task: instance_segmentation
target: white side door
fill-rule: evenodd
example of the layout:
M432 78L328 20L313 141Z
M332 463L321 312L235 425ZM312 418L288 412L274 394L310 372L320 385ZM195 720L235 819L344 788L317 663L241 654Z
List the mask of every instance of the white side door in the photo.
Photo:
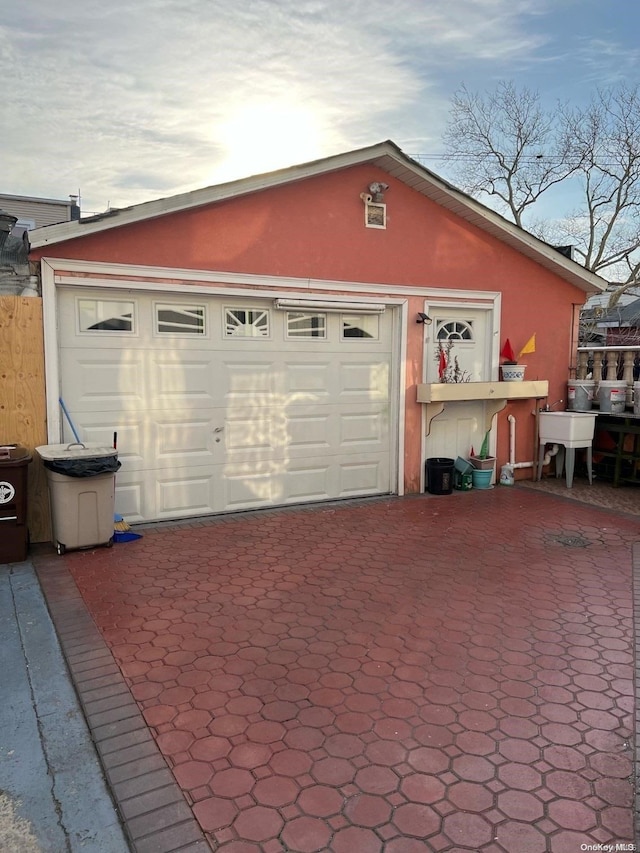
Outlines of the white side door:
M459 383L489 381L491 377L490 311L476 308L454 307L432 307L429 312L433 322L426 327L425 352L426 383L437 383L443 380ZM484 439L485 405L483 401L460 401L446 404L443 412L432 420L430 432L425 441L426 457L467 458L472 448L478 453Z

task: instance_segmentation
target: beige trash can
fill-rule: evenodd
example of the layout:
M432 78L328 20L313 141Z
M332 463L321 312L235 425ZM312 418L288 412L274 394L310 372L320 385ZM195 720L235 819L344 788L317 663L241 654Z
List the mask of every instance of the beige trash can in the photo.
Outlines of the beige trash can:
M120 466L115 448L90 446L82 444L37 446L36 451L42 459L46 469L50 500L53 539L58 555L72 549L80 549L103 545L110 547L113 543L114 529L114 511L115 473Z

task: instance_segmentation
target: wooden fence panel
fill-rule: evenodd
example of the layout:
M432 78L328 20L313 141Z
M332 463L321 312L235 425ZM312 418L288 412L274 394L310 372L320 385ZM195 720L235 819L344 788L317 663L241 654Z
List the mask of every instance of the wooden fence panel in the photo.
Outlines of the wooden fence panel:
M51 539L48 494L44 467L33 448L47 443L42 302L41 298L0 295L0 443L17 443L28 447L34 458L29 466L28 483L28 525L32 542L45 542Z

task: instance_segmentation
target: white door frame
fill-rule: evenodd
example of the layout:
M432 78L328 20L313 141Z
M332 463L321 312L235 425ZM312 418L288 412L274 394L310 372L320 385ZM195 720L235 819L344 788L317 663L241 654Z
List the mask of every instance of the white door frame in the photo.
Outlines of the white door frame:
M376 283L341 282L206 271L160 268L44 257L41 261L48 443L61 443L63 422L59 401L61 385L58 332L58 288L65 287L157 292L252 298L283 298L306 295L311 299L316 291L324 291L323 298L349 305L357 294L357 302L384 306L392 312L392 340L390 398L390 434L391 438L390 471L390 487L393 494L404 495L405 404L406 392L406 362L408 307L405 288L393 287Z

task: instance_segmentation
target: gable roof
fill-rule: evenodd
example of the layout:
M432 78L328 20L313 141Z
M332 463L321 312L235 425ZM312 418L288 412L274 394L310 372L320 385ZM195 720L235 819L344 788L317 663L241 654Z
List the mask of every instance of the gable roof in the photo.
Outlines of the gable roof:
M359 165L368 164L374 165L468 222L495 237L587 293L605 290L606 281L577 263L447 182L408 156L392 141L388 140L372 146L275 171L107 212L77 221L36 229L29 234L32 248L41 248L84 236L229 199Z

